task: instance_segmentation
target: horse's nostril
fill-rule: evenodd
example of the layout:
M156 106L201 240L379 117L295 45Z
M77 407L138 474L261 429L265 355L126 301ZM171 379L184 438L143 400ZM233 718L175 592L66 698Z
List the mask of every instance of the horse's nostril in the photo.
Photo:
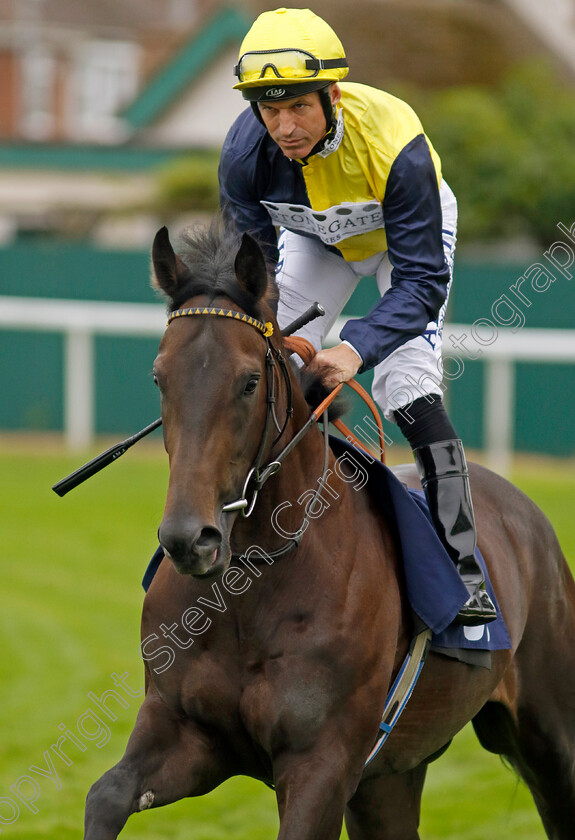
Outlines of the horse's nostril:
M192 526L186 527L180 523L168 521L160 526L159 532L160 542L165 550L175 562L197 559L207 559L220 547L222 540L222 534L216 527L206 526L198 530Z
M195 543L195 548L204 551L215 551L220 546L222 537L218 529L211 527L203 527Z

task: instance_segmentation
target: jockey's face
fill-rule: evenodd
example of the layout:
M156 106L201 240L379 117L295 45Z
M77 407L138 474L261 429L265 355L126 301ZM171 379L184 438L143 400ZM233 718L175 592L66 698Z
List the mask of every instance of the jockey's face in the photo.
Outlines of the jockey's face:
M326 134L326 119L318 91L314 91L296 98L270 103L259 103L260 112L265 125L271 137L281 149L286 157L293 159L304 159L314 147ZM337 84L331 84L329 92L333 106L341 97L341 91Z

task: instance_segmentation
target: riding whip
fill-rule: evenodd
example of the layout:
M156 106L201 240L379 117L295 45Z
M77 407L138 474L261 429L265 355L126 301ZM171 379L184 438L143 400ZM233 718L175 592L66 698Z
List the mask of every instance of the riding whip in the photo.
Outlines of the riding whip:
M97 456L51 487L55 493L61 497L107 466L115 461L122 455L134 444L153 431L162 424L163 419L159 418L135 434L116 444ZM311 321L325 314L325 309L318 302L314 302L305 312L286 327L282 332L282 336L288 337Z

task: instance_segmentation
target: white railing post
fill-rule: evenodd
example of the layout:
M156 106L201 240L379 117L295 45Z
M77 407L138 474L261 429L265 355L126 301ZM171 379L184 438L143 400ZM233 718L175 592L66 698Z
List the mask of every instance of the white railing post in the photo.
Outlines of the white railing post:
M64 423L66 444L70 450L75 451L85 449L92 443L94 435L94 345L93 334L87 329L69 329L65 335L64 410Z
M74 450L84 449L93 443L95 427L94 335L115 335L159 338L166 327L166 315L164 305L158 304L64 300L42 298L22 298L0 295L0 329L19 329L43 332L59 333L64 335L63 390L64 435L67 446Z
M509 476L512 463L515 395L515 365L511 359L495 357L486 359L485 366L485 388L484 421L485 438L484 445L487 451L487 466L501 475Z

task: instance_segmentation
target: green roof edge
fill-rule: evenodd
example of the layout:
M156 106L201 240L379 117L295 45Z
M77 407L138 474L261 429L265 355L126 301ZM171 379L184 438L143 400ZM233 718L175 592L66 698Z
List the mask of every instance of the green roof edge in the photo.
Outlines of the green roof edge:
M123 119L134 129L140 129L152 123L173 101L176 97L210 62L216 53L233 40L242 40L249 28L250 23L245 15L231 8L225 8L207 23L198 34L187 43L167 65L163 67L136 99L123 112ZM230 67L230 85L233 80Z

